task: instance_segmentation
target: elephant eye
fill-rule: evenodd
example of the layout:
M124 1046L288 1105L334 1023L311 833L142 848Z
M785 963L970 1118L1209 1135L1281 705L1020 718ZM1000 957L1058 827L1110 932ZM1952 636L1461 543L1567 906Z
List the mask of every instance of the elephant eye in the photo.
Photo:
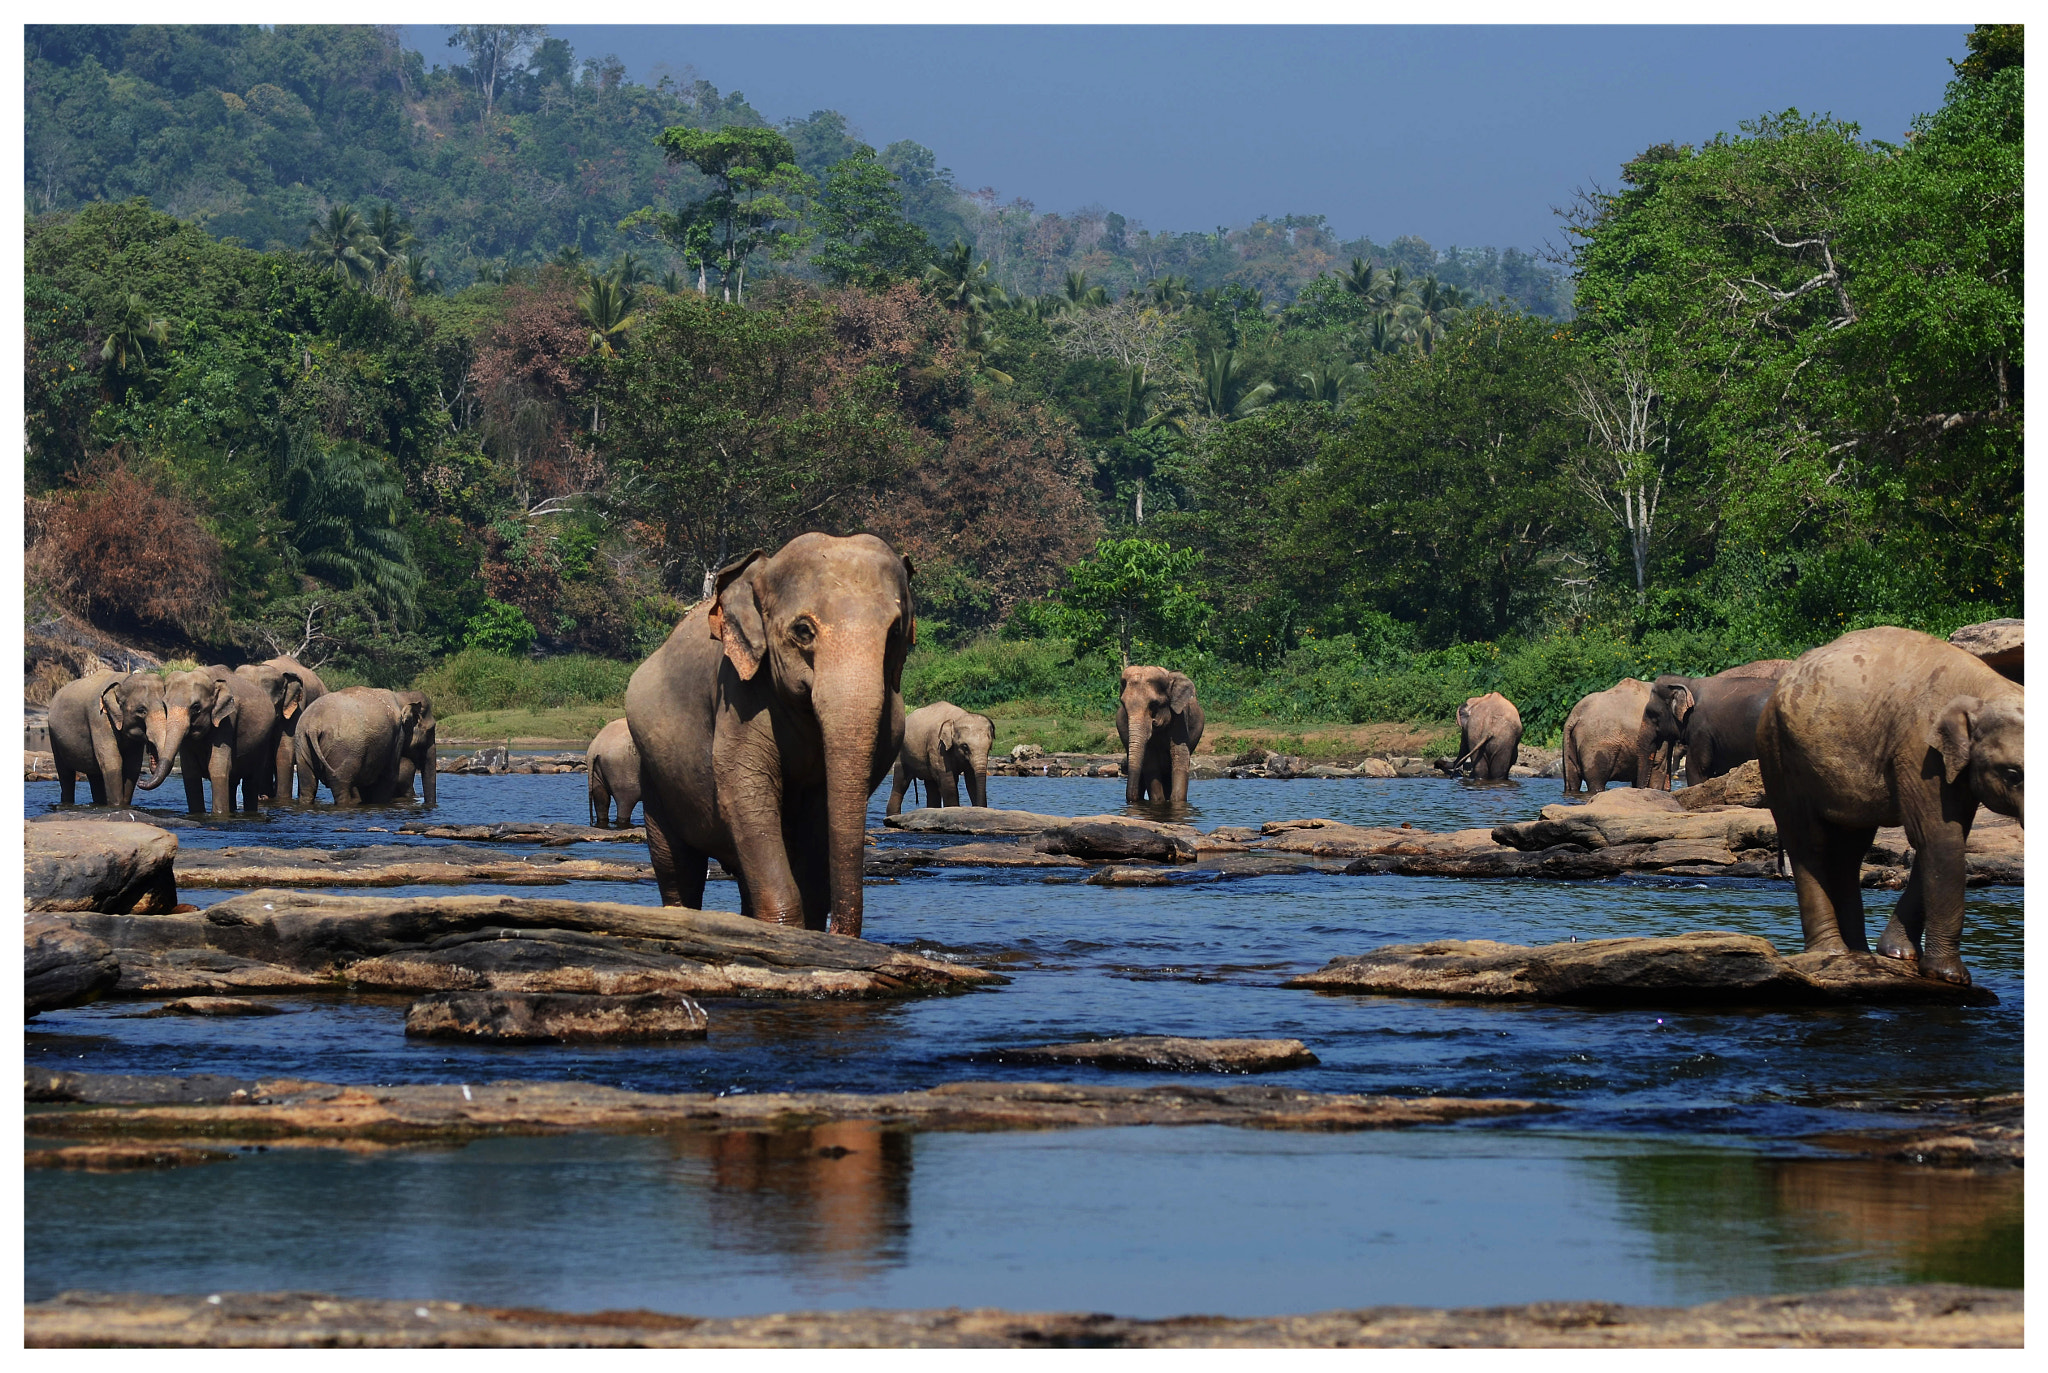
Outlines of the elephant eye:
M815 640L817 631L816 623L808 615L799 617L791 624L790 635L801 646L809 647Z
M2000 775L2007 783L2016 787L2022 785L2023 772L2022 767L2005 765L1998 769Z

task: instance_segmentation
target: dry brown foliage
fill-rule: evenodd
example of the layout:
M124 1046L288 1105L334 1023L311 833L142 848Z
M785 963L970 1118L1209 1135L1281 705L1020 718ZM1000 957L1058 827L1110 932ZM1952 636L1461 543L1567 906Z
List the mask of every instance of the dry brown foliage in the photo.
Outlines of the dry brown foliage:
M26 573L58 602L95 624L109 628L165 628L189 632L212 622L223 606L224 590L219 571L223 549L201 523L195 507L132 471L119 456L111 453L72 476L73 489L29 502Z
M548 271L535 286L507 288L503 315L478 344L470 378L483 407L483 431L496 456L516 474L522 504L588 488L595 481L596 465L587 433L589 412L582 399L589 378L577 364L589 351L590 328L578 305L576 285L565 272Z

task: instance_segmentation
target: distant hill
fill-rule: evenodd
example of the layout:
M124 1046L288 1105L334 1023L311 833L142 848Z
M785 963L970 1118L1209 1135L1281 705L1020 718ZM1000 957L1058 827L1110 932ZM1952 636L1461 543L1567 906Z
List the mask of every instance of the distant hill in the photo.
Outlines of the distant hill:
M393 205L409 220L438 276L451 287L556 256L565 247L602 261L628 248L669 267L656 246L618 232L619 220L645 206L672 208L700 197L707 183L692 168L668 166L653 139L666 126L768 125L738 92L722 94L711 82L635 84L615 57L579 57L565 41L541 37L502 66L487 92L473 65L431 68L387 26L30 26L25 31L25 192L31 214L146 195L157 208L258 249L298 247L309 220L335 204ZM1148 232L1109 208L1040 214L1029 202L964 192L928 148L907 139L880 150L902 189L905 214L940 247L965 239L1010 291L1049 292L1075 269L1117 294L1164 274L1183 277L1194 291L1242 284L1275 306L1290 303L1305 284L1358 256L1554 317L1569 314L1569 286L1557 272L1518 248L1436 248L1417 237L1341 240L1320 215L1269 216L1225 233ZM781 124L805 170L818 176L861 146L841 114L822 111Z

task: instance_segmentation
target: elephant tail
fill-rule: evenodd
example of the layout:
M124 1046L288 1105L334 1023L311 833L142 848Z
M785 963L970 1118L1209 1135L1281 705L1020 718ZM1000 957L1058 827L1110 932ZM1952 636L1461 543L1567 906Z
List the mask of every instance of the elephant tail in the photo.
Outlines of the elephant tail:
M1562 752L1564 790L1566 795L1576 794L1583 783L1583 772L1577 744L1575 722L1568 722L1564 734Z
M317 785L327 785L331 797L339 794L335 785L333 771L319 749L319 732L315 730L297 730L295 734L294 754L297 768L311 773L316 782L311 794L300 799L311 802L317 800Z
M603 768L602 755L593 755L588 762L587 796L590 827L599 827L608 820L610 807L607 800L605 821L600 820L598 808L600 794L609 791Z

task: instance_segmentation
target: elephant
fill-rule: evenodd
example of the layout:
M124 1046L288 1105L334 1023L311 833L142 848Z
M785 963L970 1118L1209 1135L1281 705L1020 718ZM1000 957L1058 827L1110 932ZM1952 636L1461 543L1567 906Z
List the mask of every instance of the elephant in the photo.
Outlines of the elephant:
M161 706L149 716L148 734L157 756L155 771L137 783L142 790L153 790L168 777L172 759L179 761L190 813L208 812L206 785L212 783L212 815L232 815L236 788L240 788L243 810L257 812L262 783L275 763L276 738L282 722L270 695L263 687L221 666L206 669L168 674L163 679Z
M270 662L239 665L233 674L260 686L270 698L279 715L280 729L276 753L272 766L259 785L259 795L267 799L276 798L282 784L288 799L292 752L296 718L305 703L305 682L300 673L287 671ZM223 670L210 668L208 673L216 673Z
M328 692L302 712L296 739L295 767L328 788L333 802L340 805L381 804L402 797L410 800L412 772L425 771L430 805L434 793L432 759L422 768L419 761L421 732L431 738L432 720L426 696L415 692L399 693L373 687L351 687Z
M1967 986L1972 978L1960 959L1968 837L1980 803L2023 823L2024 690L1965 650L1925 634L1893 626L1854 631L1801 656L1779 682L1758 724L1758 753L1766 796L1792 869L1807 952L1867 951L1860 880L1861 862L1878 827L1903 825L1914 854L1910 878L1877 945L1880 955L1915 960L1922 976Z
M814 532L796 537L771 556L752 552L715 572L712 593L631 676L625 698L626 717L640 760L643 822L663 904L701 906L708 857L714 857L738 879L743 915L857 937L862 929L866 805L870 795L897 760L905 729L900 677L916 636L910 562L875 535L836 537Z
M49 713L49 734L62 805L75 805L77 776L82 775L88 783L92 805L131 806L139 777L155 754L147 733L150 714L163 700L163 678L155 674L100 671L66 684L52 698Z
M590 744L586 754L590 822L593 827L609 828L613 800L617 802L617 824L622 828L630 826L632 812L641 799L639 755L633 741L627 719L622 717L608 723Z
M1686 759L1686 748L1682 731L1669 709L1647 702L1638 731L1637 748L1638 758L1636 786L1668 790ZM1766 659L1732 667L1705 679L1681 679L1726 682L1754 679L1776 680L1791 664L1791 659ZM1696 774L1689 766L1685 774L1688 784L1719 774ZM1753 757L1752 753L1736 759L1722 771L1730 770ZM1663 674L1657 679L1661 684L1667 676L1676 679L1677 674Z
M1638 736L1638 786L1649 786L1658 754L1672 760L1666 770L1676 772L1676 749L1684 748L1686 779L1689 785L1720 776L1756 757L1756 723L1777 682L1773 677L1722 675L1693 679L1672 674L1662 674L1653 682Z
M1635 678L1623 678L1610 688L1584 696L1568 714L1562 734L1562 758L1565 795L1575 795L1581 788L1598 794L1614 779L1662 790L1671 789L1664 751L1654 751L1646 771L1638 751L1645 710L1651 694L1651 684Z
M414 798L413 784L416 777L422 782L420 798L426 807L437 806L438 759L437 754L437 722L430 699L426 694L414 691L396 691L392 693L403 706L409 703L418 705L418 716L400 753L396 797L409 800Z
M1505 781L1517 759L1523 728L1518 709L1504 696L1496 691L1482 696L1468 698L1456 713L1460 734L1460 754L1445 770L1454 773L1468 772L1477 781Z
M274 774L274 795L281 800L293 800L295 776L297 794L300 799L313 800L317 787L316 779L309 773L296 773L296 734L300 713L329 690L317 673L289 655L269 658L262 665L245 665L236 671L251 676L255 667L270 668L287 675L297 677L301 684L301 699L298 706L284 715Z
M987 716L969 712L943 700L920 708L907 716L901 754L895 766L892 790L885 813L899 815L912 778L923 782L929 794L936 787L937 806L959 806L959 780L964 779L972 806L987 807L988 759L995 735L995 723Z
M1133 665L1122 670L1116 728L1125 750L1126 804L1136 804L1146 799L1184 804L1187 799L1192 755L1202 736L1205 719L1192 681L1184 674L1159 667Z

